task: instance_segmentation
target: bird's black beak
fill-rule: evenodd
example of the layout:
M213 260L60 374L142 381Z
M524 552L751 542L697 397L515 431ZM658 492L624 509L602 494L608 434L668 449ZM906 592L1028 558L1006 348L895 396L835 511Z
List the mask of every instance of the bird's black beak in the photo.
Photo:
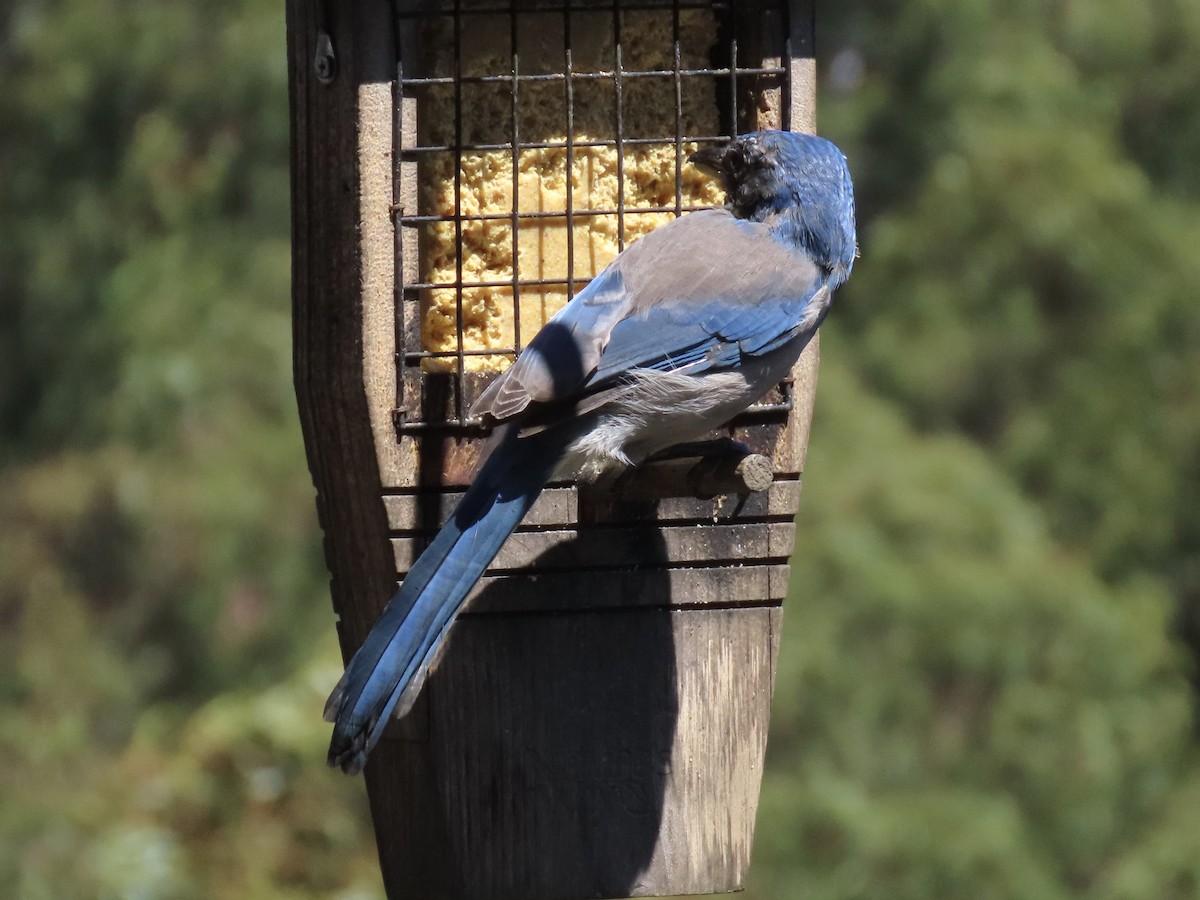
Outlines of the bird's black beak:
M729 143L706 147L692 154L688 161L693 165L711 175L721 175L724 171L725 159L730 147Z

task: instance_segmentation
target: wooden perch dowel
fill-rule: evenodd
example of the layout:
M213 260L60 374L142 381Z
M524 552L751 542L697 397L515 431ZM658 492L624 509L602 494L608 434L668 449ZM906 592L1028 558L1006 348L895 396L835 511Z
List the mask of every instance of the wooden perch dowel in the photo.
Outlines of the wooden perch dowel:
M624 473L613 483L612 490L620 500L641 501L678 497L693 497L705 499L728 494L746 494L766 490L773 481L772 463L766 456L742 451L714 456L689 456L651 461Z

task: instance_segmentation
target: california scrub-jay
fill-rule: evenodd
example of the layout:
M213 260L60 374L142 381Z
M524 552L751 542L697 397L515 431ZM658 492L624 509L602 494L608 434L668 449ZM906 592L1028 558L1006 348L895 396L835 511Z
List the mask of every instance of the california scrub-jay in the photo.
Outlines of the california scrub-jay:
M633 465L676 443L693 439L731 419L786 376L826 315L835 289L847 279L857 250L852 185L844 156L832 142L810 135L766 130L696 152L689 161L723 178L727 207L694 212L674 220L627 248L542 328L510 368L494 380L471 409L496 423L492 450L450 520L421 555L347 667L326 705L325 718L335 724L327 760L350 774L360 771L391 717L410 709L463 601L546 484L557 473L585 472L594 477L607 468Z

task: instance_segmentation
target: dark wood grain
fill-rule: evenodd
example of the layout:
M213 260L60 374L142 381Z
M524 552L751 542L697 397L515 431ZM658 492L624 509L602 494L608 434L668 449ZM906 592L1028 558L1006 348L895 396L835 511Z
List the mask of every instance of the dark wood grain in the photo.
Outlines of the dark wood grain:
M523 529L570 525L580 521L582 507L591 506L589 523L666 522L678 521L721 522L791 519L798 509L801 488L799 479L779 479L766 490L743 496L732 494L706 499L687 497L662 498L653 504L619 502L598 488L590 486L556 486L545 489L522 522ZM463 495L460 489L424 492L420 498L414 492L386 495L383 499L387 514L389 528L394 536L432 535L448 517ZM432 523L422 521L422 511L431 505L435 514ZM596 510L601 504L605 507L603 512Z
M358 241L356 80L361 64L354 41L338 40L338 77L329 85L319 83L313 71L313 54L320 23L317 9L322 6L336 35L351 34L355 12L370 4L321 4L290 1L287 10L292 121L293 297L293 339L294 379L299 413L331 578L331 591L344 650L357 647L391 592L395 576L394 560L387 543L387 517L378 499L382 489L364 386L362 343L361 258Z
M724 562L737 565L749 560L786 560L793 547L795 531L793 522L748 524L702 524L666 527L657 526L521 532L510 537L496 557L489 571L513 570L537 565L543 568L599 569L655 564L655 540L662 538L672 562L683 563ZM397 570L406 571L420 554L426 542L409 538L392 539ZM556 548L563 551L539 562L539 558Z

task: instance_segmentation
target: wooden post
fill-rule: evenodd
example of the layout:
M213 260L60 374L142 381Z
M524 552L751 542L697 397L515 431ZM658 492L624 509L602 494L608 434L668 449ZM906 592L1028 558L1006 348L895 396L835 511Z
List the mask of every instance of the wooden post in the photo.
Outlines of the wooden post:
M415 708L376 748L365 776L388 897L538 900L692 894L739 889L749 863L782 614L816 374L815 342L770 411L740 420L721 433L747 445L758 457L724 464L668 463L677 490L716 497L674 496L670 487L560 484L548 488L481 582ZM397 409L438 410L438 378L396 365L403 338L405 253L397 244L393 205L416 202L415 167L393 159L397 131L410 128L411 108L395 108L398 0L288 0L287 13L292 112L295 382L343 649L350 656L423 545L452 507L481 448L471 432L397 432ZM790 71L752 109L759 127L812 128L812 4L792 2ZM762 458L769 460L775 480L761 492L723 495L717 491L762 487Z

